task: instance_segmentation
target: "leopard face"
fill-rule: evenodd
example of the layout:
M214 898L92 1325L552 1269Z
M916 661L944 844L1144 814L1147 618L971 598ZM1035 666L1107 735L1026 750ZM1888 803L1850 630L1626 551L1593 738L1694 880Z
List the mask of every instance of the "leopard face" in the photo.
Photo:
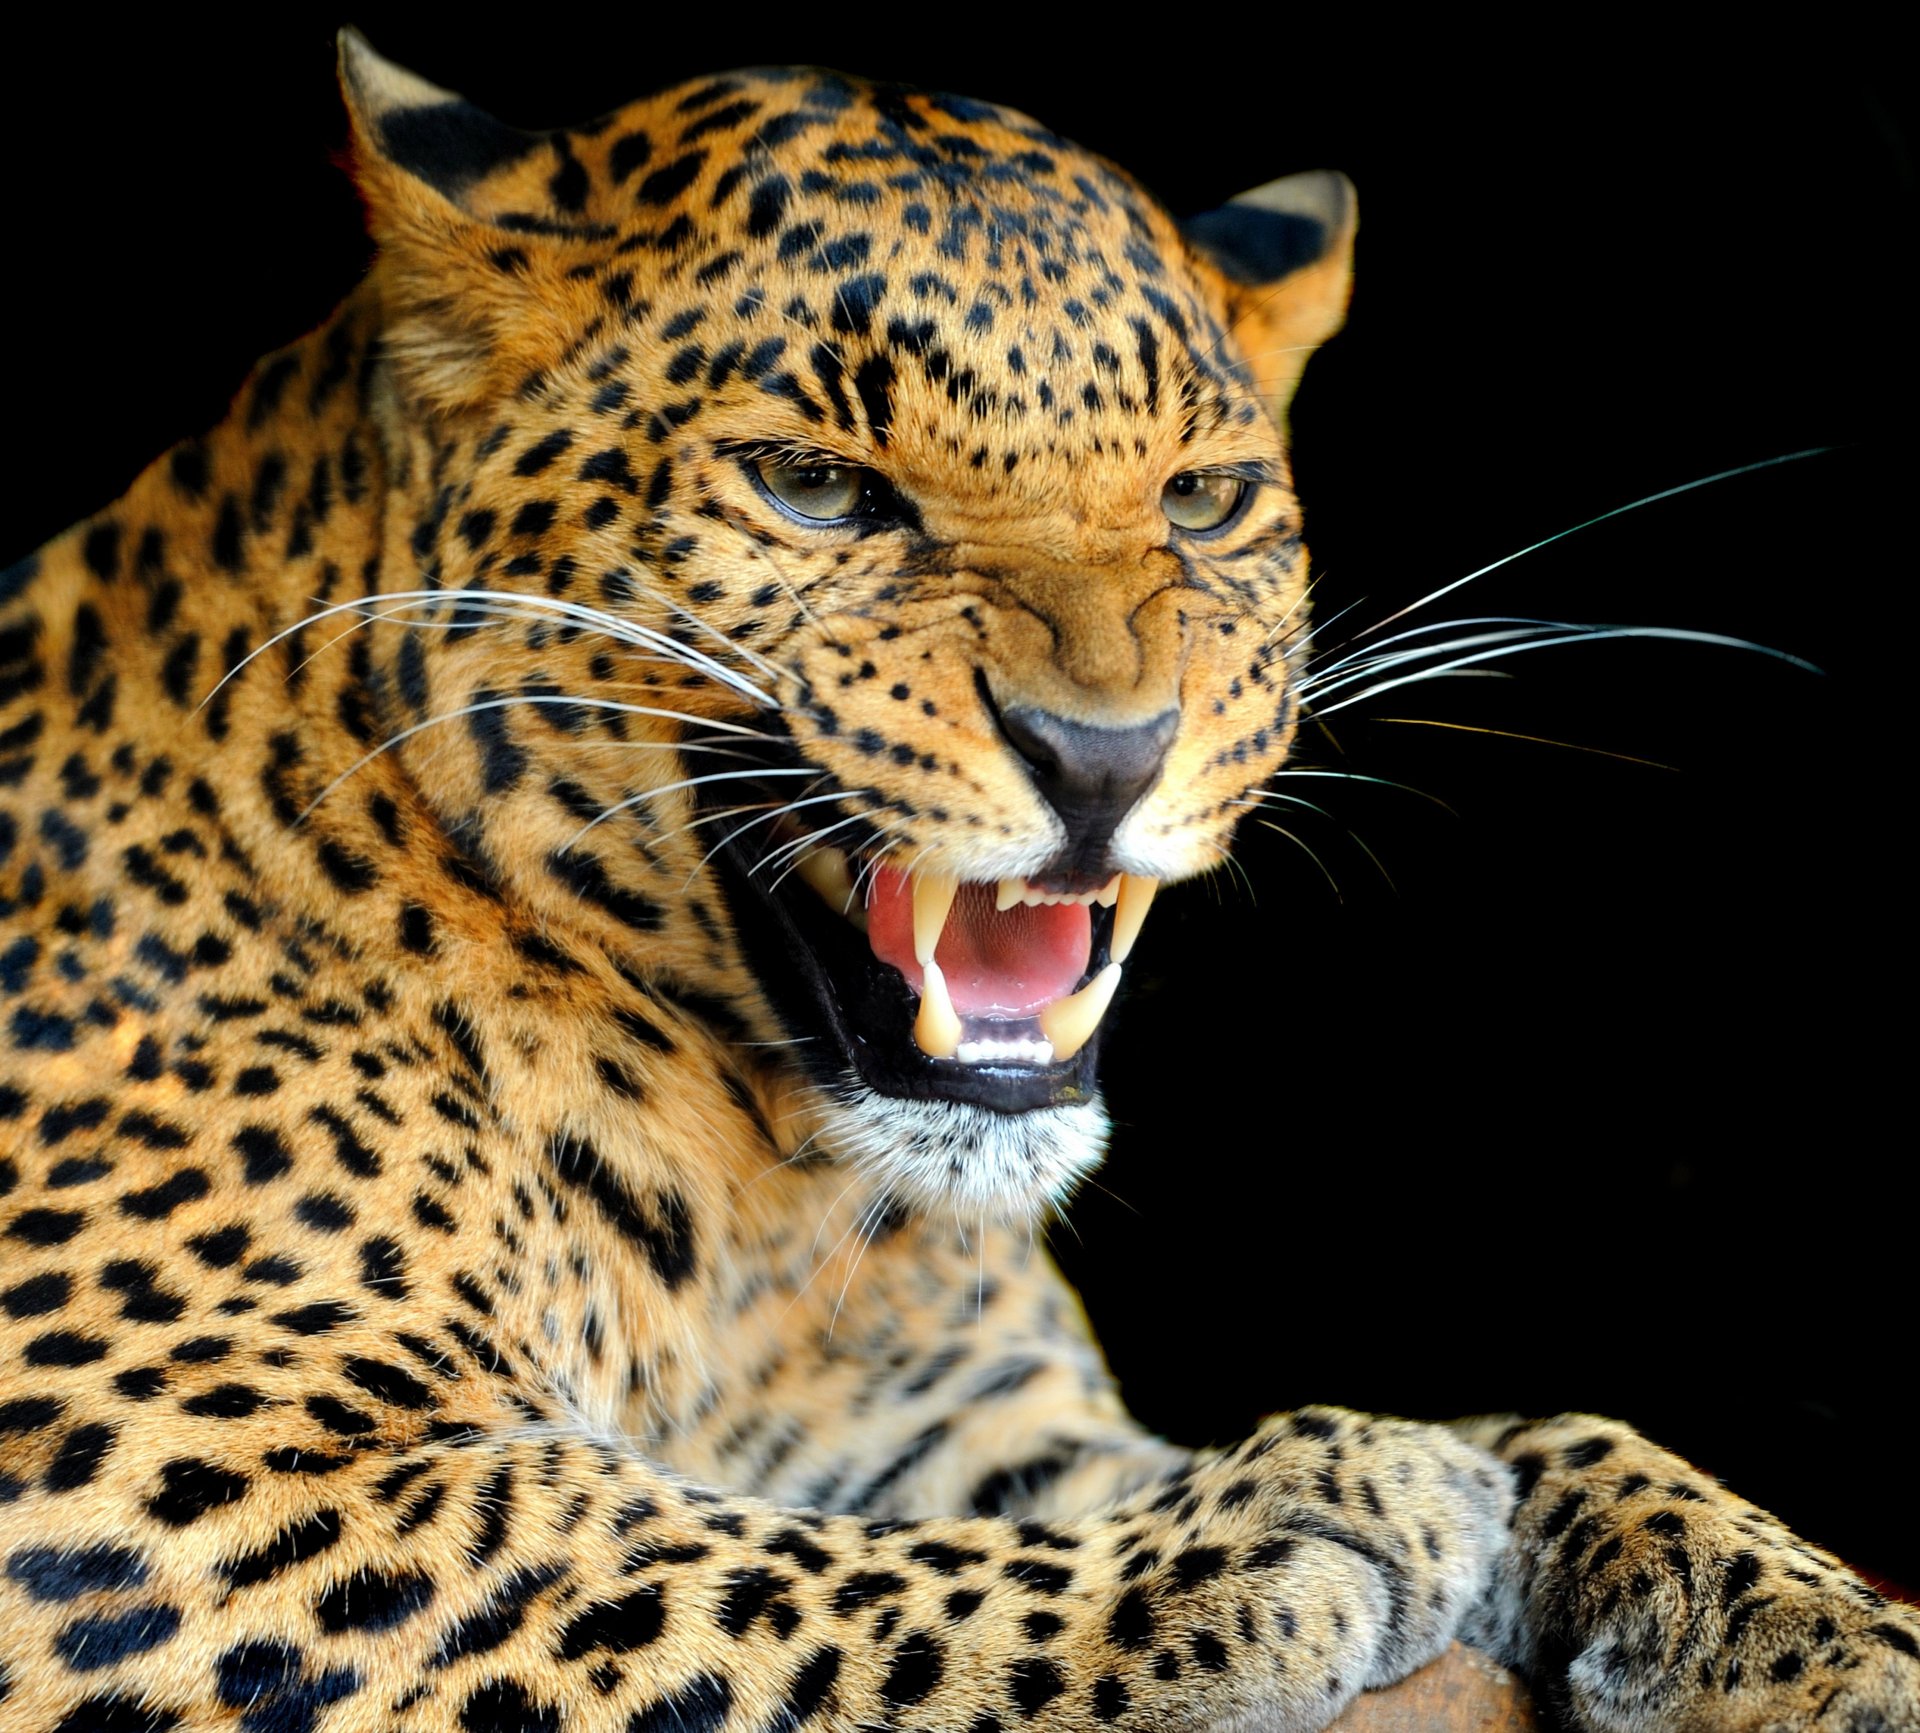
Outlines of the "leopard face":
M1009 110L817 73L743 74L670 90L573 133L523 135L348 42L344 66L361 181L382 251L376 274L395 424L415 430L394 464L412 514L388 545L417 576L373 633L378 685L396 703L422 786L496 854L545 845L549 859L641 861L677 914L649 955L731 1007L749 1041L780 1043L825 1100L825 1140L909 1202L1018 1214L1062 1193L1100 1155L1099 1036L1156 887L1219 865L1249 794L1287 755L1306 631L1306 557L1280 424L1305 358L1342 317L1355 218L1340 176L1279 181L1183 229L1125 174ZM447 752L440 722L463 716L476 750Z

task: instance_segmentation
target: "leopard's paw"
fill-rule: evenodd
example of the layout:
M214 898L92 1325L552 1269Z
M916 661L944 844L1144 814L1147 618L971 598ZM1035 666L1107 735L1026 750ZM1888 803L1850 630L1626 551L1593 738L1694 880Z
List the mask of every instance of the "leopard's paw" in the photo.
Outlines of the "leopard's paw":
M1473 1636L1519 1659L1571 1726L1601 1733L1920 1733L1920 1611L1890 1602L1832 1557L1619 1424L1573 1416L1526 1429L1500 1445L1527 1493L1514 1524L1515 1547L1497 1571L1497 1590L1477 1616Z

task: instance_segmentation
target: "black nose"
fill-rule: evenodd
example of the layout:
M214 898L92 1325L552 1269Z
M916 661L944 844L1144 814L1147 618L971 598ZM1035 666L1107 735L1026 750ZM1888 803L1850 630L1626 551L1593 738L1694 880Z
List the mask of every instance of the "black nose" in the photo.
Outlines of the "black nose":
M1143 724L1117 728L1082 724L1036 708L1016 707L996 711L1002 732L1024 761L1035 787L1067 827L1067 847L1048 875L1107 877L1107 849L1117 826L1159 778L1178 727L1180 711L1171 709Z

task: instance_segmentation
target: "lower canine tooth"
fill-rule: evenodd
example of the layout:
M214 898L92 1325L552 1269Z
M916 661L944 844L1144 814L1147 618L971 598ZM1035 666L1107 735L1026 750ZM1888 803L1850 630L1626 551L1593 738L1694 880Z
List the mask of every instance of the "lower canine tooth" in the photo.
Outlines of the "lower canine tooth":
M1068 998L1056 1001L1041 1010L1037 1017L1043 1032L1051 1042L1055 1061L1068 1059L1078 1052L1094 1032L1109 1006L1122 974L1119 964L1114 961L1099 972L1086 986Z
M937 945L958 888L958 881L933 873L914 873L912 883L914 943L916 961L925 969L931 968Z
M1109 946L1109 954L1114 963L1124 962L1134 946L1157 888L1157 879L1124 874L1120 877L1115 916Z
M810 849L799 858L795 871L828 905L863 929L866 925L866 912L859 905L847 857L843 851L829 847Z
M960 1043L962 1025L954 1009L940 968L929 958L922 962L924 976L921 1000L913 1031L915 1042L928 1056L940 1059L953 1058Z

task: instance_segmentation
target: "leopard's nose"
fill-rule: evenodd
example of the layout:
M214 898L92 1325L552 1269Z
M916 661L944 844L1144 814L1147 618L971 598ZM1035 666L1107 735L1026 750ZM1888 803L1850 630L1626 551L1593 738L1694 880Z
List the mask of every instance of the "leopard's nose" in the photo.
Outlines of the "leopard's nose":
M1022 760L1034 787L1065 824L1068 841L1061 869L1070 874L1105 874L1107 848L1121 821L1158 780L1178 728L1180 713L1175 707L1141 724L1118 727L1085 724L1033 707L996 709L1000 730Z

